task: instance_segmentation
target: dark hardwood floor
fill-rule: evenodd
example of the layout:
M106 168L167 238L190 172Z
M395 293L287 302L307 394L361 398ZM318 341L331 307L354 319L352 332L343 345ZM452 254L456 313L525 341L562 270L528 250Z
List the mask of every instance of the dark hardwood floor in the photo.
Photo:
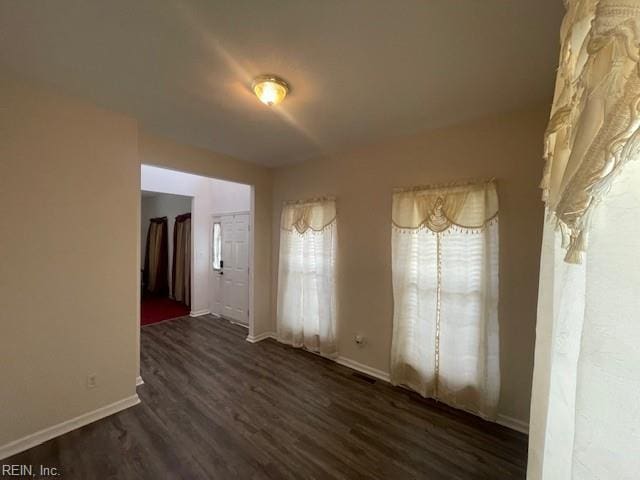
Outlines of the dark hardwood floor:
M209 316L196 318L186 317L142 328L142 374L145 384L138 389L142 404L50 441L0 463L60 466L64 479L301 479L525 479L527 443L524 435L424 399L415 394L369 378L313 354L287 347L269 339L254 345L245 341L246 329Z

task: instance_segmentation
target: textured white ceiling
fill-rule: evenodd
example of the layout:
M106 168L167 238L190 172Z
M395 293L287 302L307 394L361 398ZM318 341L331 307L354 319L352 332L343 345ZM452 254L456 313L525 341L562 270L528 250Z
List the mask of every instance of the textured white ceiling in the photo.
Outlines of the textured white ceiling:
M559 26L563 11L562 0L213 0L191 1L167 0L72 0L34 1L0 0L0 64L27 78L51 84L67 92L90 99L100 105L135 116L146 130L264 165L277 166L393 136L449 124L550 99L557 60ZM292 92L282 105L272 109L259 103L248 89L253 75L276 72L292 85Z

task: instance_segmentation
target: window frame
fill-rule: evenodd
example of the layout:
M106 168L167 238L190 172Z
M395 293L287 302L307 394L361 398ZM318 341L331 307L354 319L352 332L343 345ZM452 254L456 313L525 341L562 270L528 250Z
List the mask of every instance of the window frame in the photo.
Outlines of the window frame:
M212 227L211 257L211 266L214 271L221 271L223 267L222 258L222 221L214 221ZM218 231L217 240L218 245L217 254L218 265L216 268L216 226Z

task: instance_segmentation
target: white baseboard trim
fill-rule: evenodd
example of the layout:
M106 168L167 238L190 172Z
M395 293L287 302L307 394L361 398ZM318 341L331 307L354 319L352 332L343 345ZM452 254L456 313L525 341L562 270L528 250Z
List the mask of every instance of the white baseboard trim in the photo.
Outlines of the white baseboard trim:
M0 460L7 458L21 452L69 432L131 407L140 403L139 396L136 394L131 396L71 419L26 436L20 439L11 442L0 447Z
M248 329L249 329L249 325L241 322L229 319L229 323Z
M222 315L211 312L210 314L214 317L216 318L244 328L249 329L249 325L250 324L241 322L242 321L235 320L229 317L226 317Z
M511 429L525 434L529 433L529 423L503 414L498 414L496 421L496 423Z
M381 370L377 369L371 367L356 361L345 357L340 356L332 359L337 363L342 365L353 369L370 376L384 381L386 382L390 382L390 377L389 373Z
M136 386L140 386L144 384L144 381L141 376L138 376L136 379Z
M276 333L274 332L266 332L255 336L249 335L246 337L246 341L250 342L251 343L256 343L266 339L271 338L276 339Z
M211 311L207 309L203 309L201 310L191 311L190 314L191 317L197 317L209 314L210 312Z

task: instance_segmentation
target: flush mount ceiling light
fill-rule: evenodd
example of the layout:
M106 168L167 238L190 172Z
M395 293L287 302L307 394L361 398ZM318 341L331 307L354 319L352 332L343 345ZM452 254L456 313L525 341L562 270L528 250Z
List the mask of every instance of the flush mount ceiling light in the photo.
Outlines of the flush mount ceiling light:
M255 94L261 102L269 106L277 105L283 100L289 91L289 86L286 81L274 75L260 75L253 80L252 87Z

